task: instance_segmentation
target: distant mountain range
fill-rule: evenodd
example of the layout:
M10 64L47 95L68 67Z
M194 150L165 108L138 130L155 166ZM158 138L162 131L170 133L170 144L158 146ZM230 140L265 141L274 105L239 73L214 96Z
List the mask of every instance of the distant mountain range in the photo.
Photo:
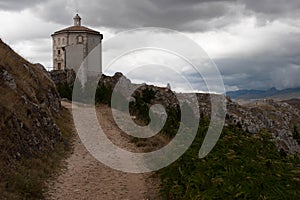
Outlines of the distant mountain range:
M247 100L264 99L269 98L282 100L293 99L300 99L300 87L296 88L290 88L282 90L278 90L275 88L271 88L268 90L246 90L230 91L225 94L233 99Z

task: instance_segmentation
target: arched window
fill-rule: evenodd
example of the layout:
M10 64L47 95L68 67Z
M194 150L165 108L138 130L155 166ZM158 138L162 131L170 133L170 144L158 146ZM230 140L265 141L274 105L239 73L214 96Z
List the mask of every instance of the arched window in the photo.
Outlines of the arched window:
M78 44L82 44L83 42L83 36L79 35L77 38L77 42Z

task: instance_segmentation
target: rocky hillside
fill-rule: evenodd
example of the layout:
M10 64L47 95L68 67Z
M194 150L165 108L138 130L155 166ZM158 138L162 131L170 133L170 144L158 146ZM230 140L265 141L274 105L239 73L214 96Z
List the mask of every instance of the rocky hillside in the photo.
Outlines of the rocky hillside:
M204 158L199 160L198 152L208 128L211 109L209 94L197 94L202 118L198 132L193 143L185 153L172 164L157 172L161 180L161 191L164 199L298 199L300 182L299 158L296 154L287 156L287 153L299 152L299 119L298 100L283 102L272 100L255 101L249 104L240 105L227 97L227 105L226 124L214 149ZM129 138L138 148L142 148L147 152L159 149L162 141L164 146L178 130L178 124L188 125L188 121L180 120L178 109L178 103L174 92L167 88L144 84L138 85L134 84L120 73L117 73L113 76L102 75L95 95L97 103L110 104L112 92L118 82L122 78L118 95L118 100L129 101L132 117L137 123L149 121L148 112L150 106L157 103L162 104L167 108L168 118L163 129L160 133L162 137L154 140L156 136L148 139ZM125 89L138 87L130 98L125 98ZM99 109L103 115L104 113L101 107L107 107L105 115L111 115L108 106L99 105ZM68 176L73 178L77 176L78 170L71 165L72 172L77 174ZM107 132L112 133L113 128L119 129L113 123ZM70 193L74 194L74 187L70 184ZM122 109L125 104L121 104L116 109ZM83 191L78 193L82 196L87 193ZM176 94L179 95L188 96L192 94ZM119 143L125 139L117 139ZM62 76L65 83L66 76ZM88 173L84 173L85 180ZM63 74L66 72L54 72ZM88 185L94 181L88 181ZM67 87L72 87L73 83ZM59 83L63 81L55 81Z
M29 157L34 155L38 151L42 152L47 151L52 148L55 143L60 139L60 132L53 120L53 115L59 112L61 106L60 103L60 99L55 87L44 68L38 64L34 65L28 62L18 55L9 47L0 40L0 88L1 92L0 101L0 110L1 114L0 119L0 139L7 144L10 143L9 148L1 147L1 150L15 157L19 157L24 156Z
M227 101L226 125L233 124L239 126L245 131L254 134L264 131L271 133L279 149L289 153L300 152L300 137L299 133L300 129L300 119L299 102L295 100L286 101L264 100L257 101L241 105L234 101L232 101L228 96ZM127 100L133 103L142 101L145 102L145 106L153 104L161 104L174 110L178 108L178 102L175 93L169 89L150 85L142 84L140 85L134 84L121 73L117 72L114 76L110 76L102 75L98 85L98 91L96 94L96 102L105 103L110 103L111 93L118 81L122 78L122 82L120 85L119 92L122 96L122 93L130 88L138 87L131 98ZM73 86L74 78L73 73L69 71L54 71L50 73L59 88L62 84L66 85ZM199 105L199 109L202 115L209 117L211 108L209 94L201 94L197 94ZM190 96L191 94L184 93L186 94L178 94L176 95Z
M243 105L241 105L233 101L229 98L227 98L227 104L226 125L235 125L241 127L243 130L252 134L256 134L263 131L270 132L279 149L289 153L300 152L300 137L299 133L300 127L299 128L300 120L300 110L296 107L295 101L283 102L272 100L263 100ZM167 88L163 88L149 85L142 84L134 94L131 101L136 101L137 96L143 99L148 99L149 104L154 104L159 103L171 108L176 109L178 104L176 97L172 91ZM205 116L210 117L210 95L198 93L197 95L199 103L198 103L200 112ZM117 73L112 77L103 75L99 83L100 86L109 88L113 88L123 74ZM129 87L135 84L131 84L130 80L125 78L122 83L124 88ZM192 95L187 93L177 94L178 95L187 96ZM148 94L152 94L152 96ZM147 91L149 92L142 92Z
M62 87L66 85L68 86L72 86L75 80L76 76L76 74L74 70L70 69L65 69L67 70L54 70L50 72L50 74L51 78L56 85L58 87Z
M298 105L293 101L282 102L273 100L263 100L241 105L234 101L232 101L228 96L227 101L226 125L235 125L252 134L256 134L265 131L271 133L279 149L289 153L300 152L300 134L299 136L300 113ZM129 100L134 103L143 101L146 105L157 104L162 104L166 107L173 109L173 110L178 108L178 102L175 93L169 89L151 85L141 84ZM136 87L136 84L131 83L131 81L118 72L113 76L102 75L98 85L99 92L96 95L96 102L98 97L100 103L110 103L110 96L113 89L122 76L123 78L120 90L121 95L127 88ZM197 94L199 105L199 109L202 115L209 117L211 108L210 101L210 94L201 94ZM178 95L187 96L192 95L187 93L177 94ZM59 72L62 74L66 72Z
M291 153L300 152L300 138L298 133L300 121L300 110L296 107L285 102L276 101L271 99L269 100L265 100L257 101L253 103L246 104L242 106L232 101L228 101L227 108L228 112L227 117L227 121L234 124L240 126L243 130L253 134L259 133L261 131L266 131L271 133L275 142L279 148L287 152Z
M281 100L288 100L294 98L300 98L300 88L289 88L281 90L278 90L274 87L267 90L245 90L231 91L227 92L227 96L229 96L233 99L242 100L249 100L264 99L269 98Z
M31 64L16 53L7 45L0 40L0 126L0 193L3 192L2 187L12 191L12 193L17 193L18 188L23 191L33 188L34 183L28 183L27 179L31 179L26 167L22 163L26 161L27 165L32 165L31 161L41 159L41 156L46 155L46 159L50 156L56 144L62 142L62 133L53 119L58 116L61 109L60 98L55 85L46 71L40 64ZM40 167L44 161L38 161ZM18 180L13 177L18 174ZM21 169L26 171L20 172ZM35 191L36 195L39 192ZM21 194L25 196L28 194Z

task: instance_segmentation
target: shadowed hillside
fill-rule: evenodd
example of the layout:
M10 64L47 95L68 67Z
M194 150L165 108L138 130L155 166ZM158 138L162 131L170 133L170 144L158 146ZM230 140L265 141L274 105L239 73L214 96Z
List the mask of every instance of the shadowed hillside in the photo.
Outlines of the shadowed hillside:
M277 88L272 88L268 90L245 90L231 91L227 92L227 95L231 97L232 99L243 100L253 100L270 98L275 99L282 100L286 100L294 98L300 98L300 88L291 88L280 90L275 89Z
M50 173L52 169L55 155L52 153L63 143L67 144L66 135L60 131L59 127L55 122L58 118L61 122L62 115L68 115L61 111L60 99L55 86L45 69L39 64L31 64L16 53L8 46L0 40L0 132L0 192L2 197L10 199L20 199L21 195L24 198L41 198L43 186L43 179L46 173Z

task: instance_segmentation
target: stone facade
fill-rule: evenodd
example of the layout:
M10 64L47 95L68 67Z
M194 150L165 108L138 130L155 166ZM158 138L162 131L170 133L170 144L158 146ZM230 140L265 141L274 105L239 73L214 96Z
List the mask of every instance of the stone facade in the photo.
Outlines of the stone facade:
M69 27L65 29L58 31L51 35L53 44L53 69L56 70L73 69L76 73L84 60L92 50L96 50L97 54L99 54L99 58L97 58L97 66L98 64L101 72L101 44L103 36L100 32L93 30L81 25L81 17L77 14L74 18L74 26Z

